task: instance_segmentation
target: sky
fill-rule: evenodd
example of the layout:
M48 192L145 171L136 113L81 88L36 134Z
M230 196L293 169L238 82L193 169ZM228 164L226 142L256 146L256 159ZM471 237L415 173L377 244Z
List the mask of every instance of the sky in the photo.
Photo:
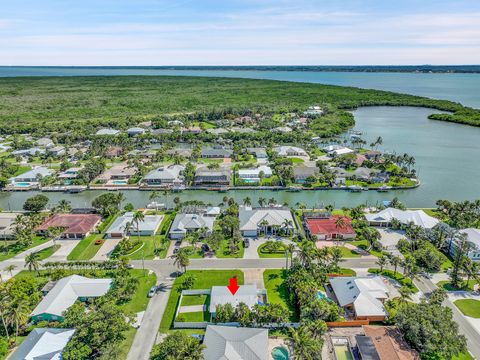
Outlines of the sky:
M480 0L474 0L56 0L0 0L0 65L92 66L229 65L329 65L480 64Z

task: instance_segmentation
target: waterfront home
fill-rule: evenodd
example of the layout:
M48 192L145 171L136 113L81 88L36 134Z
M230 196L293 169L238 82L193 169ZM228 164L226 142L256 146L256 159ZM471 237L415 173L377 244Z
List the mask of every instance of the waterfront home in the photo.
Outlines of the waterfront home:
M293 167L293 169L294 179L295 183L304 184L310 182L315 182L316 180L316 176L318 175L319 171L315 166L311 166L299 165L301 166L297 166Z
M257 289L256 285L240 285L236 293L234 294L229 290L227 286L212 286L210 299L209 311L213 319L215 317L217 305L231 304L234 308L241 303L245 304L250 308L258 304L262 305L266 303L266 289Z
M20 215L20 213L2 212L0 214L0 240L13 239L15 238L15 223L16 217Z
M123 155L124 151L124 149L120 146L109 146L106 151L104 155L108 158L112 158L117 157Z
M352 175L356 177L357 180L364 181L368 181L373 179L374 177L376 180L380 180L383 182L384 178L381 178L377 176L380 172L380 170L376 169L372 169L364 167L357 167L359 168L355 169Z
M459 234L465 238L465 240L469 243L470 249L466 255L473 261L480 261L480 229L472 228L467 228L465 229L459 230ZM449 244L449 252L451 256L455 256L457 250L459 238L455 238L450 239Z
M308 155L304 149L298 147L292 146L278 146L271 149L280 156L292 157L293 156L308 156Z
M228 133L230 132L226 129L222 128L211 128L213 129L208 129L205 131L213 135L220 136Z
M324 110L319 106L315 105L314 106L310 106L307 110L303 112L304 116L309 117L315 117L320 116L324 114Z
M358 320L384 321L388 315L384 303L389 297L389 291L383 280L380 276L368 276L366 277L331 277L329 280L336 299L339 305L345 309L347 313L351 313L351 317Z
M208 325L206 329L205 336L203 342L205 346L203 353L205 360L247 359L254 360L268 360L268 330L266 329L239 327L212 325Z
M43 138L38 139L35 143L37 146L45 148L50 148L54 146L54 142L49 138L45 137L41 137Z
M240 206L239 211L239 216L240 224L239 228L243 236L250 237L255 237L261 234L277 234L281 233L290 234L294 233L295 229L295 222L289 208L284 207L255 208Z
M262 178L269 178L273 175L272 170L269 166L263 165L260 166L256 168L240 169L237 171L238 179L244 181L242 182L251 183L256 183L260 182Z
M369 151L368 151L363 154L366 158L367 159L371 161L378 161L380 158L382 154L380 151L377 151L371 150Z
M370 226L390 227L393 219L398 220L401 224L406 225L411 224L427 229L431 229L441 221L433 217L428 215L422 210L402 210L394 208L387 208L377 213L369 214L365 215L366 219L369 223Z
M144 219L142 221L134 222L134 212L128 212L123 215L117 218L109 227L106 232L106 236L109 238L122 238L128 235L131 236L135 235L138 236L152 236L156 234L164 217L163 215L144 215Z
M202 235L206 236L212 233L216 216L212 216L204 214L192 213L181 213L176 215L174 220L171 226L169 234L170 239L180 240L184 238L189 233L197 231L202 230Z
M58 157L62 156L66 154L66 151L64 147L62 146L55 146L47 149L47 153L51 155L51 156Z
M336 147L333 149L329 151L327 150L327 154L332 157L339 156L347 154L354 153L354 150L351 149L347 147L339 146L341 147ZM329 147L326 148L328 149Z
M24 187L37 186L42 178L53 175L53 171L47 168L48 167L38 166L17 176L13 177L9 179L10 184L14 187Z
M62 180L72 180L78 178L79 174L80 170L81 172L82 167L73 167L61 172L58 176L58 178Z
M98 182L109 185L127 185L129 180L136 174L136 168L130 166L126 163L124 163L115 165L110 168L105 170L97 179Z
M204 158L213 158L220 159L229 158L233 155L233 151L229 149L219 148L204 148L201 153L201 157Z
M74 334L76 330L67 328L34 328L18 347L15 351L9 358L9 360L58 360L62 359L62 354L64 349Z
M100 215L92 214L55 214L45 219L43 223L35 229L40 234L47 235L50 228L54 228L58 227L64 229L60 237L64 239L81 239L89 235L100 223L102 219Z
M98 130L95 135L100 136L114 136L119 134L120 132L119 130L108 128L104 128Z
M196 170L194 181L195 185L211 186L220 185L218 186L226 185L230 184L231 175L231 171L229 168L225 167L218 169L208 169L208 167L201 167Z
M130 127L132 128L128 128L126 131L129 137L133 137L139 135L141 135L145 133L145 129L144 129L140 127Z
M142 179L142 183L151 186L177 186L183 184L184 180L183 173L186 167L182 165L172 165L170 166L164 166L151 171Z
M353 228L351 218L344 216L332 215L328 212L306 212L303 214L304 226L308 236L317 240L336 240L351 239L355 238L356 234ZM341 217L344 221L338 221Z
M76 274L60 279L35 308L30 315L33 322L46 321L64 321L64 312L78 300L85 302L85 301L105 295L109 290L114 280L106 278L87 278Z

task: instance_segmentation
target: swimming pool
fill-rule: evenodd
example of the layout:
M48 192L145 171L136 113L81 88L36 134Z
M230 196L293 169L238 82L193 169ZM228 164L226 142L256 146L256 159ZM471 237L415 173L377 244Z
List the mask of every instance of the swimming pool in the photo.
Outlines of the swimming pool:
M337 360L354 360L353 354L352 353L350 349L350 344L347 338L333 337L331 338L335 353L335 356Z
M127 185L128 183L128 181L126 180L114 180L111 182L115 185Z
M27 182L16 182L15 181L14 186L19 187L27 187L31 186L31 183Z
M275 347L272 351L272 356L274 360L287 360L289 359L289 355L288 351L285 347L281 346L279 347Z

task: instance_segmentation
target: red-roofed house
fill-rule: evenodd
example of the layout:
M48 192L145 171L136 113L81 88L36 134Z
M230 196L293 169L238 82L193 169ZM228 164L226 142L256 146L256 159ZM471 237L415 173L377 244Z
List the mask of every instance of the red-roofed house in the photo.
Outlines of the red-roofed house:
M36 228L36 231L42 234L47 234L50 227L60 227L65 229L61 237L65 239L81 239L89 235L101 222L101 216L94 214L55 214L55 215L48 217L43 224Z
M354 239L356 234L352 226L351 219L345 216L330 216L332 215L323 216L319 214L311 213L304 215L304 223L307 233L313 238L320 240L347 239ZM339 226L338 218L343 218L343 226Z

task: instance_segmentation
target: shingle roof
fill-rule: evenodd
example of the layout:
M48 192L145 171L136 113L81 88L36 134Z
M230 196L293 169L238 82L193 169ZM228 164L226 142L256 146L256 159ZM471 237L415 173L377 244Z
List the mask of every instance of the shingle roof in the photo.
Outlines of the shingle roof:
M268 360L268 330L264 329L246 328L240 328L224 326L210 325L207 328L204 340L205 349L204 354L206 360Z
M60 316L80 297L99 297L105 295L111 287L112 279L103 278L99 279L94 279L76 275L72 275L67 277L60 279L50 292L46 295L33 311L30 315L33 316L43 314L45 313Z
M185 166L181 165L171 165L173 166L161 167L160 168L150 171L144 178L144 180L153 179L166 180L177 179L180 177L180 173L185 170Z
M9 359L12 360L60 360L63 350L75 332L75 329L45 328L34 328L27 337L12 355Z
M291 213L289 209L281 207L277 208L260 208L254 209L242 206L239 210L240 228L241 231L256 230L258 229L260 223L264 220L268 222L268 225L274 225L283 226L286 219L292 221L292 224L295 224Z

